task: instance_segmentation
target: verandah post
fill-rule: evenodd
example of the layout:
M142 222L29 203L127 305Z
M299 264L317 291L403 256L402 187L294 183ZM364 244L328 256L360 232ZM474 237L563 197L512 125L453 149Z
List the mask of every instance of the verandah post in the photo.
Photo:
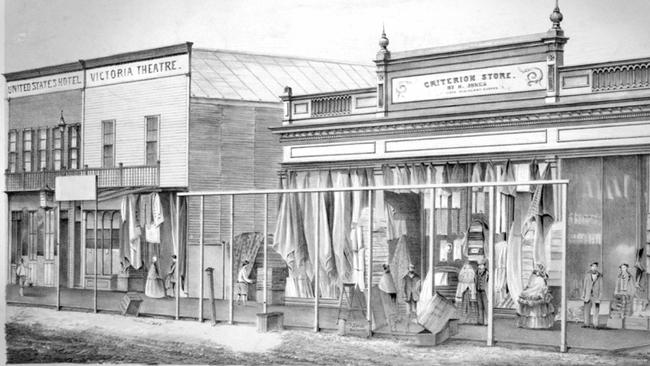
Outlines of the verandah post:
M199 220L200 226L199 234L200 250L199 287L200 287L199 294L199 308L198 321L203 323L203 316L204 276L203 274L204 270L204 202L205 196L201 194L200 199L200 216Z
M372 287L373 269L372 271L373 263L373 236L372 238L373 230L373 191L368 189L368 204L369 208L368 215L368 237L369 235L368 244L368 275L367 279L368 283L367 288L368 291L367 296L367 312L368 332L367 336L370 337L372 336Z
M229 318L228 323L232 325L234 322L234 278L233 274L234 264L233 252L234 242L234 224L235 218L234 214L235 206L235 195L232 193L230 201L230 235L229 258L229 264L230 273L229 271L230 282L229 311Z
M315 252L315 271L314 306L314 332L319 332L319 301L320 293L319 289L320 283L320 244L320 219L321 197L322 193L318 191L317 196L316 224Z
M488 275L493 277L488 280L488 291L487 295L488 301L487 345L490 346L494 345L494 300L494 242L494 236L496 232L495 203L495 193L496 187L491 185L489 192L489 231L488 246L489 250L488 257Z

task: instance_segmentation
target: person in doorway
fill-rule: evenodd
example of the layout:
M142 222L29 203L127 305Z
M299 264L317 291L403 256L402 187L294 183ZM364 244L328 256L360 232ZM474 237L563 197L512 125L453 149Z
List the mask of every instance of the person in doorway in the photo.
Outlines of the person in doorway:
M24 289L27 277L27 273L28 269L26 265L24 264L24 260L22 257L19 264L16 268L16 279L19 286L19 294L20 296L24 296Z
M587 328L592 326L590 323L592 306L594 311L593 318L593 327L599 327L598 319L600 308L600 303L602 284L602 275L598 270L599 262L594 262L590 265L590 269L585 274L583 282L583 288L582 299L584 303L584 321L583 328Z
M417 303L419 301L419 297L421 289L421 280L419 275L415 271L415 264L409 264L408 269L408 273L403 277L404 289L404 297L405 301L408 305L408 315L414 314L416 313Z
M629 268L628 264L624 263L619 266L619 271L615 285L614 296L615 304L614 302L615 310L620 311L622 316L628 316L632 314L632 306L631 299L634 293L634 285L632 281L632 276L628 269Z
M382 264L384 272L381 278L378 286L380 290L389 295L390 298L394 305L396 302L397 294L397 290L390 270L390 266L387 264Z
M488 303L486 292L488 288L488 284L489 276L488 271L486 267L486 260L483 258L478 261L478 269L476 279L477 300L478 316L478 325L487 325L487 315L486 310Z
M244 260L240 269L238 273L237 282L237 304L243 305L245 306L247 301L248 291L248 285L255 282L248 277L248 272L246 267L248 266L249 262L248 260Z
M165 297L165 290L163 281L159 273L158 265L156 256L153 256L151 265L149 269L145 286L145 295L152 298L161 298Z
M173 297L175 296L176 276L176 262L177 258L176 254L171 256L172 261L170 265L170 268L165 277L166 291L171 288L171 296Z

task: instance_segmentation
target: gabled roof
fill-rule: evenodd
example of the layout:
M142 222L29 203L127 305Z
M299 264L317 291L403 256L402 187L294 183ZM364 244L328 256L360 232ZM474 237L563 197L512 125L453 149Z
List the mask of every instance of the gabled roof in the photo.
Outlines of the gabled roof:
M192 71L192 82L191 91L192 97L270 102L279 102L286 86L291 87L294 95L325 93L345 90L369 88L376 85L376 70L374 65L366 65L293 57L262 55L230 51L193 48L191 57Z

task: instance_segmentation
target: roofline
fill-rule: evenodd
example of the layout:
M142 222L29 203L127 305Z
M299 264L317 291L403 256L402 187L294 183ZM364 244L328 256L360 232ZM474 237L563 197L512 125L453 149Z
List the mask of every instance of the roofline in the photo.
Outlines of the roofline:
M349 61L344 61L328 59L318 58L313 58L301 56L297 56L283 55L267 53L258 53L243 51L232 50L222 49L217 49L202 47L194 47L192 51L219 52L233 54L247 55L254 56L261 56L281 58L287 58L299 60L314 61L325 62L358 66L369 67L373 69L375 68L371 61L366 64Z
M156 48L123 53L97 58L90 59L81 61L87 69L110 65L121 64L135 61L139 61L187 53L191 52L193 43L191 42L186 42L178 44Z
M77 61L56 65L18 71L3 74L7 82L57 74L76 71L80 71L84 69L93 68L136 61L146 60L161 57L182 54L191 52L193 42L183 43L155 48L122 53L90 59L81 59Z
M79 71L83 70L83 66L80 61L68 63L25 70L7 73L3 74L7 82L51 75L70 72Z
M561 66L557 68L561 71L569 71L587 69L606 67L623 65L632 64L641 64L650 63L650 56L648 57L644 57L632 59L617 60L611 61L606 61L583 64L569 65Z
M456 44L435 47L393 52L390 53L390 59L388 62L401 59L434 56L450 55L470 51L476 51L484 49L497 48L508 46L524 44L541 43L550 38L557 38L567 40L568 38L564 37L561 31L550 30L543 33L538 33L519 36L501 38ZM383 63L384 61L380 59L373 61Z

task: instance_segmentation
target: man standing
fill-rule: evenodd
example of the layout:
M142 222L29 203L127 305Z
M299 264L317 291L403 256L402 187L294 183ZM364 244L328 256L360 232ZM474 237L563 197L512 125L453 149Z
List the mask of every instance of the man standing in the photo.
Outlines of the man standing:
M166 276L167 288L171 288L172 292L171 296L174 297L175 295L176 275L175 276L176 264L177 255L172 255L171 257L172 261L170 265L170 268Z
M590 269L586 272L583 283L583 293L582 298L584 302L584 323L583 328L591 327L590 320L592 304L594 306L593 327L598 327L598 321L602 283L602 275L598 270L599 262L594 262L590 265Z
M488 285L489 276L488 272L486 268L486 260L483 258L478 261L478 271L476 279L477 298L478 318L478 324L482 325L487 324L486 315L486 307L488 306L488 302L486 292Z
M415 267L413 264L409 264L409 270L407 274L403 277L404 289L404 295L405 301L408 305L408 315L415 314L421 288L421 282L420 277L415 271Z
M19 285L19 294L20 296L24 296L24 289L27 277L27 268L25 264L24 263L24 259L20 257L20 262L18 266L16 268L16 275L17 281Z

